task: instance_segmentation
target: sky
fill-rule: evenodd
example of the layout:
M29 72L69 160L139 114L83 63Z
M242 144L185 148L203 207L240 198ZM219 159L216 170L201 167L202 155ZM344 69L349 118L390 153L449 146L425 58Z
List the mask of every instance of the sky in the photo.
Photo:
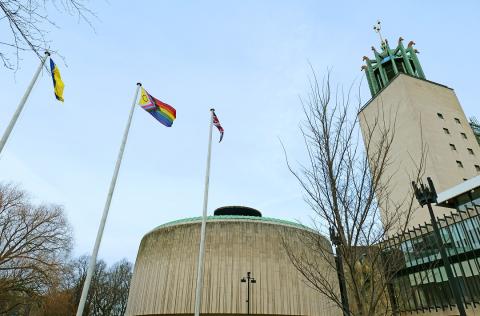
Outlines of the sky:
M176 219L201 215L202 210L210 108L214 107L225 130L224 140L218 144L218 133L214 129L208 210L211 215L218 206L243 205L259 209L265 216L308 223L312 212L304 201L300 187L287 168L280 140L285 144L289 159L295 163L304 161L306 155L298 127L303 118L299 98L306 95L312 66L321 78L330 69L335 85L359 85L363 102L371 98L361 70L363 55L372 56L371 45L379 47L379 39L372 26L381 18L383 34L393 45L401 35L407 42L414 39L423 69L428 79L454 88L467 116L480 116L478 97L480 62L475 56L480 49L478 38L480 27L480 2L422 1L385 2L371 1L283 1L279 0L205 1L91 1L87 4L98 16L92 20L93 30L88 24L50 8L49 12L59 27L50 29L51 47L61 54L51 56L59 67L65 85L65 104L55 101L50 74L44 71L39 78L0 158L0 181L17 183L30 193L34 202L63 204L74 235L74 256L91 253L126 121L138 81L150 94L177 108L177 119L171 128L165 128L140 108L136 108L99 255L110 264L123 258L134 261L142 236L157 226ZM20 69L16 73L0 67L0 133L4 131L39 62L35 55L22 54ZM0 32L3 37L9 29L0 23Z

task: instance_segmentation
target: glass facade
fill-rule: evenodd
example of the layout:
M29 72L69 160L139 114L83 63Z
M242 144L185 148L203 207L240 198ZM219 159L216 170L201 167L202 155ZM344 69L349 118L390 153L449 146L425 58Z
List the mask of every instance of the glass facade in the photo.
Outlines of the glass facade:
M400 236L395 237L386 243L385 253L389 255L396 249L401 253L401 269L395 272L395 276L392 288L395 306L401 311L410 311L446 309L455 306L454 298L448 281L431 223L425 223L425 225L417 227ZM450 214L437 219L443 243L449 258L454 274L458 281L467 307L480 305L480 190L476 189L466 193L454 199L454 203L450 203L449 207L456 208Z
M476 118L472 117L470 120L470 125L476 137L478 143L480 144L480 124Z

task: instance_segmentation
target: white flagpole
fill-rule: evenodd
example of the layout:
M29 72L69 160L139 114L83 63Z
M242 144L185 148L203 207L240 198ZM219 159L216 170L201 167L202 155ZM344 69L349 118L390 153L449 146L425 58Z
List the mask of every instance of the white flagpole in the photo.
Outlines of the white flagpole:
M13 129L20 114L23 109L26 102L35 84L43 66L46 60L50 56L50 52L45 52L45 56L41 58L41 62L32 79L23 96L6 129L0 141L0 155Z
M205 183L204 196L203 209L203 213L201 227L201 231L199 252L197 268L197 277L196 286L195 305L194 316L199 316L200 312L201 304L202 289L203 285L203 273L205 249L205 234L206 230L207 210L208 201L209 179L210 169L211 153L212 133L213 121L213 117L214 109L211 109L209 135L208 149L206 169Z
M89 266L87 272L87 274L83 288L81 297L77 311L76 316L82 316L88 293L91 281L95 268L97 256L108 214L119 171L131 123L135 108L139 90L141 86L141 83L137 83L137 87L129 115L128 121L126 125L122 141L118 155L113 175L111 181L101 220L96 239L92 255L90 259Z

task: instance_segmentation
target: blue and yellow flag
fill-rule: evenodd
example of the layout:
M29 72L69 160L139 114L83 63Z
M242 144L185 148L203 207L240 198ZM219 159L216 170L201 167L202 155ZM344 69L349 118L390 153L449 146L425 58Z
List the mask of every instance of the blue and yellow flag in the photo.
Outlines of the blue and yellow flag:
M63 94L64 88L64 84L61 78L61 76L58 68L51 58L50 59L50 65L53 82L55 96L57 100L64 102Z

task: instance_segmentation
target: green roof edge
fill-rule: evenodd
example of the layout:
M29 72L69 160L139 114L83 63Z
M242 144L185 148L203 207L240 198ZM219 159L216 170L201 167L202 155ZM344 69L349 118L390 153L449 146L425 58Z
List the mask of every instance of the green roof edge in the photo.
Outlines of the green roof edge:
M219 215L215 216L207 216L207 222L210 222L218 220L242 220L255 221L269 223L273 223L280 224L297 228L305 230L312 230L312 229L304 225L286 220L279 219L267 217L248 216L232 215ZM145 236L159 229L160 229L181 224L186 224L190 223L201 222L202 218L201 216L197 217L193 217L176 220L160 225L148 232Z

